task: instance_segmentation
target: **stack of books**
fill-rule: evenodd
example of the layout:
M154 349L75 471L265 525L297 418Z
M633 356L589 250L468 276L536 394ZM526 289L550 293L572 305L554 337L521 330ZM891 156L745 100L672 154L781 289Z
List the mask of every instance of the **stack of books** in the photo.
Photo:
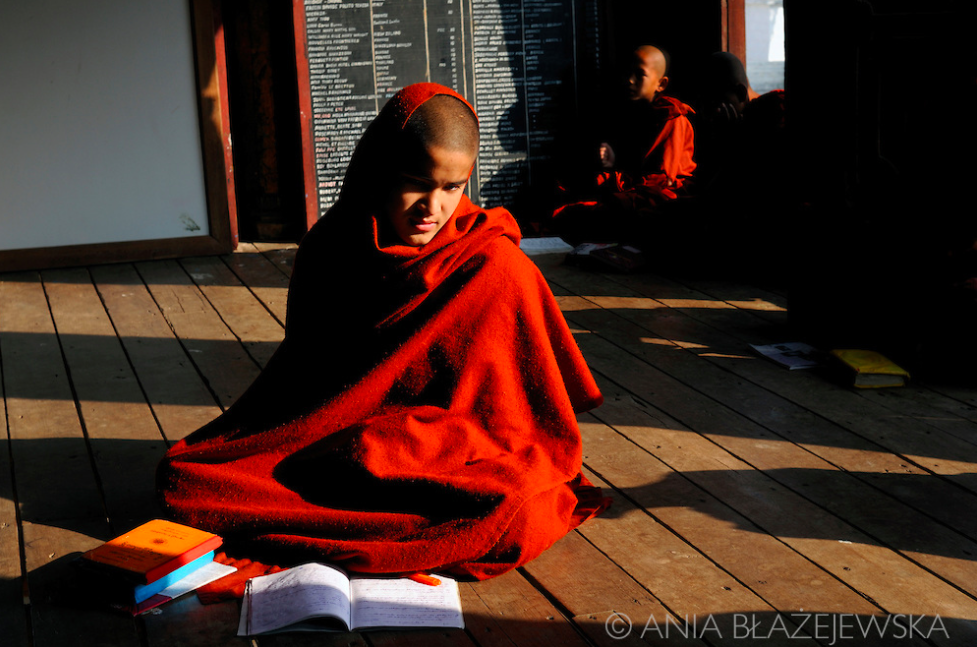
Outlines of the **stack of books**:
M104 597L110 606L136 614L146 611L234 571L233 567L214 562L215 551L222 543L222 539L215 534L162 519L156 519L148 522L85 553L79 558L78 563L91 577L91 583Z

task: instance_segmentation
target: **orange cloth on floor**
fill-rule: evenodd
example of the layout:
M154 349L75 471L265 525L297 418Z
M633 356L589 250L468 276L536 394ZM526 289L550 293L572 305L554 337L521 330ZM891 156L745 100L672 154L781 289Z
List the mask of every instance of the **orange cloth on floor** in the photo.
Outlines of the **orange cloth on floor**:
M407 114L440 86L424 84L390 100L356 149L339 202L309 232L299 248L290 287L285 341L253 386L221 417L173 446L158 469L158 488L166 512L181 522L223 535L230 544L270 549L274 564L313 558L332 561L354 571L378 573L445 572L482 579L497 575L531 560L576 525L606 507L608 501L581 476L581 440L574 414L598 406L602 398L543 276L519 248L520 230L509 213L501 208L482 210L465 198L433 240L420 248L386 243L374 201L397 160L397 138Z

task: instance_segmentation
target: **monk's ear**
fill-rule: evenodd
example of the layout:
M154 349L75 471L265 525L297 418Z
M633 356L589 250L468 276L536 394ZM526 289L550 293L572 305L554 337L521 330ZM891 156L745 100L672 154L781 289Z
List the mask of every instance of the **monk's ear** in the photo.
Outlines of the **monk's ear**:
M659 81L658 92L664 92L667 87L669 83L669 77L665 76L662 76Z

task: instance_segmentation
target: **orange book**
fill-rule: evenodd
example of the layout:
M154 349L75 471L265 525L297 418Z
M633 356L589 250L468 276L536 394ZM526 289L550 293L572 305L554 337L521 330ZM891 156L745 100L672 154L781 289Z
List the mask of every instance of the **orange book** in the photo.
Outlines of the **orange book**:
M91 564L120 574L128 579L145 584L153 582L182 566L214 550L222 544L222 539L215 534L162 519L154 519L83 554L82 558Z

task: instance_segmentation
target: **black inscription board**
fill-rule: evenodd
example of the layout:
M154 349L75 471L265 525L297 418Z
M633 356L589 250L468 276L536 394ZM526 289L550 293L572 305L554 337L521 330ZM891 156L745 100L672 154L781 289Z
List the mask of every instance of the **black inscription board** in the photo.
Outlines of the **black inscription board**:
M575 113L581 78L595 73L599 50L596 0L303 0L295 9L304 11L304 39L304 51L298 52L300 66L308 64L308 88L300 88L311 129L312 150L309 163L313 165L320 214L336 200L350 156L363 131L389 97L409 83L431 81L452 87L473 103L481 121L482 144L470 191L473 200L485 206L513 205L528 186L546 177L555 155L554 145L561 121Z

